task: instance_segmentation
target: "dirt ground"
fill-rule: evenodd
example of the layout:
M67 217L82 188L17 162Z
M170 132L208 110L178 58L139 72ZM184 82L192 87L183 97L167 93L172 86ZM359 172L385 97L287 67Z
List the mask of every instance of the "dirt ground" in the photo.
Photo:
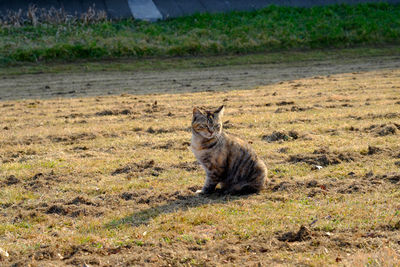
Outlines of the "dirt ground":
M23 75L3 78L1 85L3 98L0 105L0 266L350 266L400 266L400 62L392 57L338 62L313 62L287 66L269 65L173 71L130 73L107 72L103 73ZM201 188L205 175L189 148L191 135L190 126L193 105L216 107L222 103L226 105L223 127L226 131L247 140L266 163L270 182L261 193L247 196L212 195L200 196L193 193ZM14 89L18 98L51 97L47 99L10 100L8 88ZM207 88L217 92L192 92L194 87ZM177 94L142 94L164 90ZM128 94L127 87L137 89L141 94ZM109 91L118 95L92 96ZM249 90L227 90L255 87ZM59 92L77 91L68 95Z
M119 72L117 71L80 73L38 74L7 76L0 77L0 100L33 99L65 97L78 97L128 93L129 94L175 93L211 91L249 89L264 85L273 84L278 82L316 76L361 71L367 71L400 67L400 58L395 56L385 56L349 60L345 59L330 61L307 61L298 63L243 65L236 66L156 71Z

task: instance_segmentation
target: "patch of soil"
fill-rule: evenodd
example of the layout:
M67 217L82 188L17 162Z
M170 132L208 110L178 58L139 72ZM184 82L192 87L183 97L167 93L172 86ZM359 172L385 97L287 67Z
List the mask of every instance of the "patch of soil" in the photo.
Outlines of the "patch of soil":
M386 124L374 124L368 127L363 129L364 131L364 132L376 134L374 135L378 136L383 136L392 135L396 134L399 129L400 131L400 124L394 123L390 123Z
M278 235L277 239L280 241L285 242L300 242L305 241L311 239L311 231L305 226L301 226L299 230L296 232L288 232L281 235Z
M131 130L134 132L139 132L143 130L141 127L135 127Z
M292 163L304 162L311 165L315 165L324 166L340 164L340 163L353 161L358 157L354 154L349 152L331 152L324 149L316 150L311 154L302 154L290 155L289 159L288 161Z
M0 160L4 163L14 162L18 161L19 163L24 162L28 160L34 159L34 155L36 155L36 152L29 153L31 152L27 151L27 152L22 151L19 151L15 152L10 152L5 154L4 157L4 159L0 154Z
M200 165L197 161L194 161L190 162L183 162L170 166L174 168L183 169L187 171L193 171L198 170L200 169Z
M73 144L77 141L88 140L92 140L96 138L96 135L92 133L81 133L77 134L73 134L68 136L61 136L49 135L47 138L52 142L56 143L60 142L64 142L69 144Z
M55 116L58 118L72 119L85 117L86 118L90 117L86 114L86 115L82 113L72 113L68 115Z
M400 113L392 112L387 112L389 113L379 114L373 114L371 113L367 114L367 118L376 119L383 119L381 118L389 119L398 118L400 117Z
M356 127L352 126L348 126L350 127L345 127L345 130L350 131L360 131L360 129Z
M393 146L389 147L379 146L368 145L368 148L365 152L364 150L360 152L361 155L366 156L366 155L370 156L379 154L381 156L386 156L390 157L395 158L398 156L397 154L400 148L398 147Z
M160 134L164 133L175 132L175 130L173 129L166 129L162 128L158 129L154 129L153 127L149 127L146 131L147 133L154 134Z
M13 218L12 222L15 223L17 223L25 220L26 221L27 221L34 218L39 217L37 216L41 213L39 212L34 211L29 212L25 211L19 211L17 215Z
M379 175L375 176L375 179L381 179L386 180L393 184L400 184L400 173L388 173L390 174Z
M45 211L46 214L54 214L73 217L73 218L81 216L93 216L98 217L105 213L99 207L89 206L79 207L80 204L76 205L75 205L68 203L67 205L57 204L52 205L48 208Z
M344 104L342 104L341 107L354 107L354 105L346 103Z
M276 151L279 153L284 153L285 154L289 152L289 148L287 147L283 147L281 148L280 148Z
M190 190L192 192L198 192L196 191L201 189L203 188L199 185L195 186L193 186L188 188L188 190Z
M95 116L104 116L121 115L128 115L132 114L132 111L128 109L124 109L122 110L105 110L98 112L95 113Z
M42 138L38 136L28 136L30 137L25 137L21 140L20 141L12 142L12 144L31 145L32 144L41 144L43 142L43 138Z
M223 127L224 129L228 129L237 128L237 126L232 123L228 120L223 123Z
M81 196L79 196L75 198L67 203L67 205L78 205L82 204L87 205L97 206L98 205L94 203L87 199L88 198Z
M320 194L326 194L327 192L327 190L326 190L321 189L323 188L323 186L321 186L322 188L318 188L314 188L307 193L307 197L313 198L314 197Z
M150 190L142 189L143 190L138 190L131 192L124 192L119 195L119 197L127 201L131 201L132 200L139 204L159 204L159 203L167 201L171 203L178 200L185 200L193 196L192 190L183 192L184 191L179 191L167 193L156 193Z
M358 193L365 193L373 190L376 184L382 184L382 179L385 179L390 182L395 181L399 178L395 175L388 175L386 178L378 177L367 178L351 176L351 178L338 182L337 180L327 181L323 182L314 180L293 182L285 181L275 184L271 183L268 188L273 192L279 192L283 191L288 192L300 190L300 192L308 197L312 198L316 196L321 194L325 195L331 193L349 194Z
M286 108L279 108L275 110L275 113L282 113L287 112L290 110Z
M282 102L277 102L276 105L279 106L290 105L294 105L295 104L294 101L280 101Z
M91 254L93 253L92 249L84 246L76 246L74 245L70 247L64 252L63 259L63 260L67 260L70 259L75 256L79 255L83 253L87 254Z
M56 258L55 256L55 252L51 249L42 249L40 250L35 252L32 256L33 259L39 261L44 260L48 260Z
M13 175L11 175L7 177L3 183L8 186L13 185L20 183L20 180Z
M72 148L72 150L77 151L85 151L90 149L86 146L75 146L77 147Z
M369 145L368 147L368 151L367 153L368 155L372 155L382 152L382 149L378 147Z
M69 210L63 207L64 206L57 205L53 205L49 207L46 211L47 214L55 214L64 215L68 214Z
M358 182L353 182L352 184L343 186L337 190L338 193L345 194L361 193L365 193L367 190L368 186L362 183Z
M313 109L313 107L302 107L294 106L289 110L292 112L301 112Z
M287 112L291 111L289 112L302 112L313 109L313 107L303 107L293 106L289 109L287 108L283 108L281 107L275 110L275 113L280 113Z
M310 123L313 121L309 119L294 119L296 120L292 120L285 122L289 124L305 123Z
M295 140L299 138L299 136L298 132L294 131L289 131L288 133L284 132L274 131L272 134L268 135L264 135L262 136L262 140L264 140L268 142L284 141Z
M43 187L50 188L57 184L61 181L60 177L53 172L55 171L51 171L51 172L46 174L42 173L38 173L29 179L25 181L24 186L26 189L33 190L39 190L43 188Z
M123 199L127 201L130 200L135 199L133 198L138 197L138 195L135 191L134 193L130 192L124 192L119 196Z
M70 265L77 266L89 267L90 266L99 266L101 265L101 261L97 258L99 257L87 256L82 256L84 257L79 257L73 258L73 259L66 262L67 263Z
M143 161L139 163L133 163L129 164L126 166L118 168L113 172L110 174L114 176L119 174L128 173L141 173L145 171L151 171L155 173L157 172L157 173L164 170L163 168L156 166L154 160L151 160L147 161Z
M339 135L339 131L336 129L328 129L326 130L325 131L325 132L330 134L331 136L335 136Z
M289 192L297 190L301 190L301 192L309 197L314 197L319 194L326 194L329 192L327 188L327 185L323 184L320 184L318 181L314 180L310 180L308 181L304 181L306 182L300 181L294 182L284 181L277 184L271 182L268 186L268 189L272 191L273 192L280 192L284 191Z
M186 150L190 144L191 143L186 142L180 143L174 142L170 140L163 144L159 145L153 147L153 149L163 149L167 150L171 149L182 150Z
M275 192L280 191L287 191L291 188L294 188L295 186L295 185L289 182L282 182L276 185L271 184L271 186L274 186L270 189Z
M72 208L69 212L69 214L70 216L76 218L74 217L87 216L91 216L98 217L104 214L105 213L96 209L91 209L87 207L83 207L85 208Z
M167 143L160 145L154 146L153 149L163 149L167 150L170 149L175 146L175 143L171 141L168 141Z
M307 188L311 188L318 187L319 185L317 181L315 180L311 180L307 182L306 181L306 186Z

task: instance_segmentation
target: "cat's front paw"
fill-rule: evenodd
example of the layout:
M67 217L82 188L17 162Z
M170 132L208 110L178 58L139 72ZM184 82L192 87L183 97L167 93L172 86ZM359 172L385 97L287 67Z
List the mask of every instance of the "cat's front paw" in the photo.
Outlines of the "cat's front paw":
M197 194L204 194L203 190L198 190L194 193Z

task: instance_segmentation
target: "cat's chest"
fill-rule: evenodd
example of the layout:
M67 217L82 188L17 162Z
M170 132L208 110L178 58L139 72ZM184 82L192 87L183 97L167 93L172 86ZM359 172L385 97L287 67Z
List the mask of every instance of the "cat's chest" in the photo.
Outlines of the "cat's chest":
M206 156L209 160L212 160L213 156L215 155L215 151L210 151L210 149L202 149L201 143L202 142L197 139L198 138L192 137L191 142L191 147L190 145L191 150L195 156L198 161L204 166L203 160Z
M199 141L192 137L191 144L190 148L193 153L198 161L201 161L201 159L205 154L208 151L201 149L201 145Z

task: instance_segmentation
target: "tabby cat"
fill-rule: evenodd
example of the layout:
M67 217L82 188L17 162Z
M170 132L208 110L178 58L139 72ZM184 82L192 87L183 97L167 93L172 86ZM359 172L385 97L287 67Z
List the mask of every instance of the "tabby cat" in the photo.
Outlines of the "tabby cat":
M202 190L199 190L195 193L205 194L209 194L215 191L217 184L221 184L221 189L223 193L232 194L247 194L259 192L264 186L267 180L267 169L263 161L258 158L256 154L248 144L240 139L226 133L222 131L222 118L224 110L224 105L212 111L196 107L193 108L192 131L191 148L195 156L206 172L206 179Z

